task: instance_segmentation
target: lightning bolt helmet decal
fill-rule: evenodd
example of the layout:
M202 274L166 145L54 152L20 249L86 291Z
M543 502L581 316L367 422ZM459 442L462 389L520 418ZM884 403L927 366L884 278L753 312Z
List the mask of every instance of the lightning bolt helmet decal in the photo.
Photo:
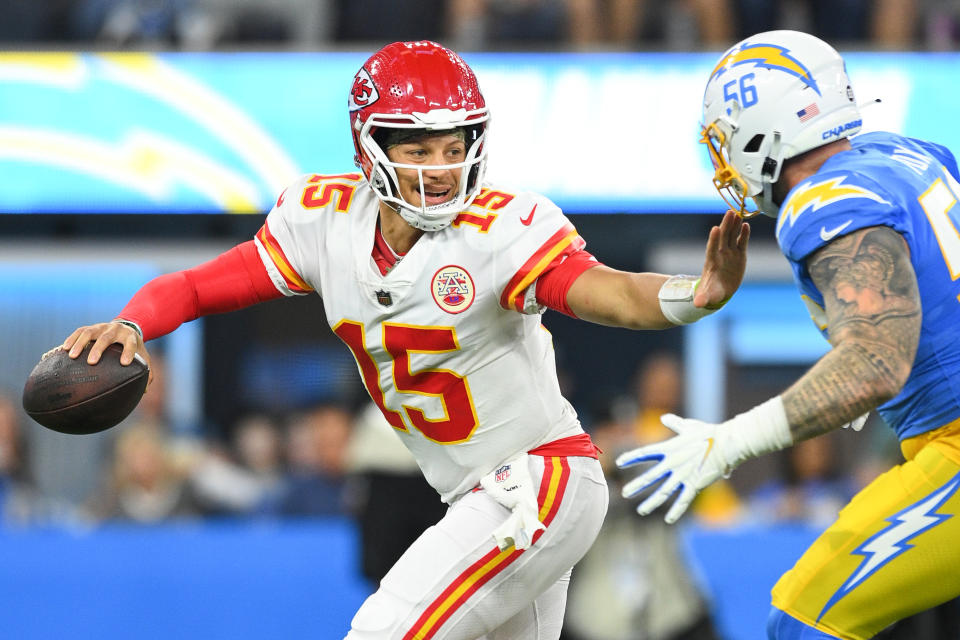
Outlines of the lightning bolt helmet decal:
M746 43L734 48L723 56L711 73L710 80L723 74L731 67L746 64L752 64L756 67L782 71L798 78L806 85L814 90L820 96L821 91L809 69L795 57L789 54L789 49L780 45L760 43Z

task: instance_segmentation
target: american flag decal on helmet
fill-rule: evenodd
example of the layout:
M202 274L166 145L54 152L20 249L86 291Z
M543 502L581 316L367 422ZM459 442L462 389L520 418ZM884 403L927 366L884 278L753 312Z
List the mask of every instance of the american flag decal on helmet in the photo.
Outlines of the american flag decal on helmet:
M801 122L805 122L812 118L820 113L819 109L815 102L811 104L802 109L797 112L797 116Z

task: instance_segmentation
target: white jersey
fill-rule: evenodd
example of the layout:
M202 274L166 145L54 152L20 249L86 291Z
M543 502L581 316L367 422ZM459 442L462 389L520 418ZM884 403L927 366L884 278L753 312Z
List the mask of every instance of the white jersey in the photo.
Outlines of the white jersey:
M417 460L427 480L447 503L477 486L481 477L517 454L558 438L583 433L574 410L560 394L551 335L541 324L534 292L537 278L570 251L583 246L583 241L558 207L542 196L530 193L509 193L487 184L472 205L444 230L425 233L386 275L382 275L371 257L380 202L360 173L331 176L307 175L287 188L255 239L263 261L276 287L287 296L317 291L323 298L328 324L354 354L367 391Z

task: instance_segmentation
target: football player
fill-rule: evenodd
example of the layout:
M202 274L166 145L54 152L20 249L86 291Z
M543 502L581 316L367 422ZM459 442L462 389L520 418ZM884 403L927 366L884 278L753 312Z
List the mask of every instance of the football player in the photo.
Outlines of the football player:
M776 219L776 237L814 322L833 348L783 393L719 425L665 414L661 420L677 434L662 442L625 453L617 462L624 467L643 461L656 461L623 489L629 497L668 477L637 509L644 515L678 493L665 518L671 523L680 517L698 490L730 472L744 460L856 422L861 427L866 412L875 409L898 436L906 462L881 475L856 496L833 523L774 587L767 633L770 639L870 638L895 621L958 596L960 589L960 511L960 310L960 177L954 154L939 144L884 132L857 134L862 118L840 54L817 37L792 31L773 31L746 38L724 54L710 74L703 100L703 138L716 169L714 183L736 208L748 215L746 199L751 197L758 211Z
M559 389L551 337L540 322L546 307L598 323L635 328L664 328L696 320L718 308L742 282L749 227L732 211L709 234L702 278L621 272L602 265L584 249L584 241L559 208L543 196L484 182L489 113L474 74L457 54L433 42L392 43L374 54L356 74L349 95L350 126L359 172L307 175L286 188L255 238L196 268L162 276L144 285L114 321L77 329L63 344L75 358L91 339L90 363L112 342L124 344L123 362L144 351L143 342L173 331L181 322L275 298L316 292L323 297L327 322L355 357L368 394L416 458L424 474L450 509L410 547L353 618L349 640L559 638L570 570L592 544L606 512L607 491L595 448Z

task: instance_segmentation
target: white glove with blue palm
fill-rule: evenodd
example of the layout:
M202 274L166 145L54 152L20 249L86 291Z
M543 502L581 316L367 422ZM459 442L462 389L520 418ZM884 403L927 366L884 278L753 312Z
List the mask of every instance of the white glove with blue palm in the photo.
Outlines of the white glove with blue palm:
M662 484L636 508L639 515L647 515L665 502L675 493L679 494L665 516L666 523L677 522L699 491L722 476L727 476L745 459L790 446L793 441L781 398L778 396L721 424L713 424L668 414L661 417L661 421L678 435L666 440L638 448L620 455L616 461L618 467L625 468L644 462L656 463L622 488L624 498L631 498L663 479Z

